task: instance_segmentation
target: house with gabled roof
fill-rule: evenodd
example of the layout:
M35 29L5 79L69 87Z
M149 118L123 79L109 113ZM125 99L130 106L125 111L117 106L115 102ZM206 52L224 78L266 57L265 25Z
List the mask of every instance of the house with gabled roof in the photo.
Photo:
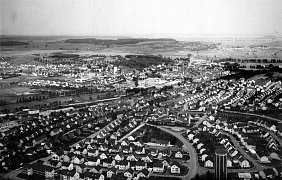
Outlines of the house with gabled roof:
M103 153L99 155L99 157L101 160L106 159L109 157L105 154L107 153Z
M59 174L60 178L61 179L76 180L78 180L80 178L80 174L74 170L70 170L62 169L64 170L60 170L58 174Z
M108 169L107 174L107 178L111 178L114 174L117 174L117 171L118 169L114 167L110 167L112 168Z
M57 169L61 167L62 163L59 161L54 160L50 160L48 165L49 165L54 168Z
M242 156L238 158L238 161L241 167L244 168L249 168L250 166L250 165L249 161L244 158Z
M84 143L87 145L91 144L92 142L93 144L93 138L86 138Z
M134 170L130 168L128 169L124 172L124 176L130 179L132 179L134 175Z
M76 171L77 172L81 174L81 173L85 172L86 165L84 164L78 164L74 166L74 167Z
M227 167L230 168L233 166L232 162L228 157L227 162Z
M205 162L207 157L209 156L207 154L203 154L201 157L201 161Z
M179 174L181 170L181 166L179 162L175 161L171 164L170 169L171 173L174 174Z
M133 154L128 155L126 159L126 160L131 161L138 161L138 158L136 154L135 153L131 153Z
M87 151L87 155L90 156L98 156L99 155L99 151L96 149L90 149Z
M140 155L141 154L145 154L145 148L140 146L136 146L135 148L134 146L134 151L135 153Z
M153 162L153 158L150 154L148 155L143 156L142 155L141 160L148 163Z
M112 153L118 153L120 150L120 146L118 144L114 144L116 145L111 145L113 146L109 147L109 152Z
M204 145L203 143L199 143L197 146L197 148L198 150L202 148Z
M128 146L129 144L130 143L126 140L124 140L121 142L121 146Z
M125 160L121 160L123 161L116 162L115 167L119 169L120 170L125 170L129 168L130 166L130 165L129 161Z
M119 153L115 155L114 158L116 161L120 161L124 160L124 156L123 153Z
M80 164L84 163L84 157L81 155L75 155L73 159L72 160L73 163L76 164Z
M73 163L67 162L62 162L61 169L73 170L74 166L73 167Z
M84 174L83 172L84 179L87 180L104 180L105 178L103 177L105 176L99 173L87 172L85 172Z
M197 138L196 137L193 141L193 144L197 144L200 140Z
M97 138L97 139L98 142L96 143L101 144L106 144L107 143L106 139L101 137L102 138ZM98 136L97 135L97 137L98 137Z
M104 159L100 161L100 162L103 167L110 168L114 166L115 166L115 160L111 158L107 158L109 159Z
M153 172L164 172L164 165L161 161L157 160L155 162L154 160L153 167Z
M111 180L127 180L130 178L125 177L123 173L116 173L118 174L114 174L110 179Z
M151 173L150 172L149 170L145 168L146 169L142 169L137 175L138 178L143 178L141 177L148 178L149 178Z
M91 166L90 170L89 171L89 172L98 173L102 173L102 166L100 165L96 166Z
M210 168L214 166L213 161L213 157L209 156L205 159L205 161L204 166Z
M99 151L104 152L106 152L108 149L108 145L104 144L101 144L99 148L98 147Z
M90 166L96 166L100 164L100 159L98 157L90 156L86 158L87 160L85 163L85 165Z
M147 168L147 163L141 161L137 161L135 165L135 170L139 171L145 168Z
M205 148L201 148L199 152L201 154L202 154L207 150Z
M135 139L133 136L129 136L128 138L128 142L129 141L133 142Z
M132 147L130 146L121 146L121 149L123 153L127 154L132 153Z
M174 156L175 158L182 159L183 157L183 155L181 151L177 151Z

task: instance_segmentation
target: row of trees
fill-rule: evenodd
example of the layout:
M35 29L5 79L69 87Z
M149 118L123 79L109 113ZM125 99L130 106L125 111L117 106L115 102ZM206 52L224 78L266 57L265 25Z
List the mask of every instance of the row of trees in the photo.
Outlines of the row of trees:
M221 62L230 62L245 63L281 63L282 61L281 59L241 59L229 58L226 58L218 60Z

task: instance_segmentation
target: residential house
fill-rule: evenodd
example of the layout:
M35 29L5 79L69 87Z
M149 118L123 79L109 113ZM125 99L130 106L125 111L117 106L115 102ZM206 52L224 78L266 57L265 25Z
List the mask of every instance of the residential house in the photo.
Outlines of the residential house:
M129 168L130 166L130 165L129 161L124 160L122 161L116 162L115 167L119 169L120 170L125 170Z
M117 171L118 169L114 167L113 167L109 169L108 168L107 174L107 178L111 178L114 174L117 174Z
M143 169L147 168L147 163L141 161L137 161L135 166L135 170L140 171Z
M99 173L87 172L86 172L82 175L84 175L84 179L87 180L104 180L105 178L103 177L105 176Z
M85 162L85 165L90 166L96 166L100 164L100 159L98 157L90 156L91 157L87 157L87 162Z
M62 162L61 169L72 170L73 170L74 167L72 163L68 162Z
M210 156L209 156L205 159L205 163L204 166L208 168L212 168L214 164L213 163L213 158Z
M233 162L229 159L227 159L227 167L229 168L233 166L232 163Z
M63 180L79 180L80 176L80 174L74 170L69 170L63 169L65 170L60 170L59 173L60 179Z
M124 172L124 176L130 179L132 179L134 175L134 170L130 168L128 169Z
M138 161L138 158L135 154L135 153L128 155L126 159L126 160L131 161Z
M250 165L249 161L245 159L241 156L242 157L238 158L239 163L242 168L249 168L250 166Z
M177 158L182 159L183 157L183 156L182 152L178 151L175 153L175 158Z
M116 154L114 158L116 161L120 161L124 160L124 155L121 153L117 153L119 154Z
M174 161L171 166L170 169L171 167L171 173L174 174L179 174L181 170L181 166L179 162L175 161Z
M101 164L103 167L110 168L114 166L115 166L115 160L111 158L107 158L109 159L105 159L101 160Z
M160 161L155 161L153 164L153 172L164 172L164 166L162 162Z
M138 178L144 177L145 178L149 178L150 174L150 170L149 172L148 169L142 169L141 172L140 171L137 175Z
M149 155L145 155L147 156L141 157L142 162L143 161L149 163L153 162L153 157Z

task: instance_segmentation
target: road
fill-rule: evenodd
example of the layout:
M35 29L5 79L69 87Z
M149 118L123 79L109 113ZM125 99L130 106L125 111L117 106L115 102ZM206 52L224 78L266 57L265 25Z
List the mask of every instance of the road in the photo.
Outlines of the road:
M188 140L183 137L180 132L176 132L169 129L164 128L164 127L152 125L174 136L180 140L188 150L189 152L190 157L189 168L188 174L184 176L174 176L177 177L182 178L184 180L188 180L194 177L195 177L198 172L198 168L199 166L197 158L197 154L195 150L192 145L188 142ZM151 123L150 125L152 126Z
M220 111L230 113L237 114L246 115L253 116L261 118L267 119L278 122L281 122L282 120L278 119L263 115L248 113L247 113L235 111L222 110Z
M270 167L264 166L262 165L257 162L256 160L249 156L239 143L233 136L228 133L221 131L221 133L227 135L231 140L235 147L247 160L253 164L255 168L250 169L248 170L249 169L245 169L242 171L247 172L257 172L268 168ZM240 172L243 170L241 169L237 169L239 170L232 170L233 173L235 171Z

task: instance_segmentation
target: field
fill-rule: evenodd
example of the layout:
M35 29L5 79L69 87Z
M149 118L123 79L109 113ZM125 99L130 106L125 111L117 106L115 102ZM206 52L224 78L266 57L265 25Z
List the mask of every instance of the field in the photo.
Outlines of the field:
M151 54L156 55L160 54L165 56L176 57L180 57L187 56L188 53L192 54L195 59L211 59L230 58L228 57L245 59L252 58L282 58L282 38L273 39L271 38L232 38L218 39L214 38L206 39L185 39L189 42L200 42L204 44L217 44L219 48L200 50L194 51L190 50L192 47L187 46L187 43L183 41L145 41L132 44L126 44L114 43L107 45L102 45L98 43L94 44L78 43L66 43L65 40L70 39L76 39L79 37L10 37L3 40L10 41L24 41L29 43L29 45L11 46L0 46L1 57L9 56L13 57L14 61L19 61L24 63L29 62L35 57L34 54L49 54L58 52L80 54L97 54L114 55L137 54ZM277 52L276 56L273 55Z

